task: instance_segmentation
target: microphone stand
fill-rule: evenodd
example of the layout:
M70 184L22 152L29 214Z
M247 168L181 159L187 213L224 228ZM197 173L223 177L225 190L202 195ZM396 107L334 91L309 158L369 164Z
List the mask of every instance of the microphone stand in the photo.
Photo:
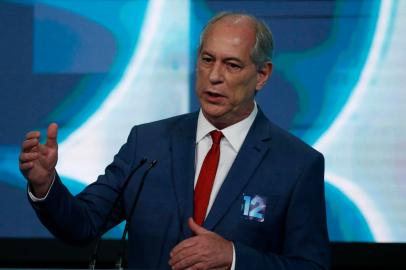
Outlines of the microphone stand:
M125 180L123 185L120 190L112 206L101 227L96 238L95 245L89 261L89 264L88 269L95 269L97 259L97 255L100 241L103 234L107 226L107 224L115 209L116 209L119 202L123 195L124 191L129 183L132 177L135 173L139 169L147 162L147 158L143 158L135 168L133 169Z
M150 165L146 170L143 175L140 182L140 185L135 196L134 201L130 210L128 218L126 223L125 226L121 240L120 247L115 265L115 269L123 270L122 264L123 264L125 252L126 252L126 237L131 223L131 219L134 212L139 199L139 197L143 188L146 177L152 168L157 164L157 160L155 160L150 163Z

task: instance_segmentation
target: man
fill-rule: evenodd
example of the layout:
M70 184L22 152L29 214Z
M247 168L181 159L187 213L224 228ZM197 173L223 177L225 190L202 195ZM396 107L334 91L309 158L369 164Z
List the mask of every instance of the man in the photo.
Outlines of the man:
M160 162L149 174L133 216L128 215L142 174L136 174L126 190L114 217L109 220L108 229L124 219L132 219L129 235L129 266L133 268L216 269L327 269L329 265L329 245L326 226L324 192L324 160L322 155L302 142L270 123L254 102L254 96L265 84L272 72L271 58L273 46L272 35L265 25L255 18L244 14L222 13L211 20L203 31L198 55L196 89L201 107L200 113L193 113L134 127L127 140L103 175L75 198L64 187L55 171L57 159L57 125L49 125L46 145L39 144L39 132L30 132L23 143L19 167L29 182L30 200L40 219L55 236L70 242L89 242L97 235L125 179L143 156Z

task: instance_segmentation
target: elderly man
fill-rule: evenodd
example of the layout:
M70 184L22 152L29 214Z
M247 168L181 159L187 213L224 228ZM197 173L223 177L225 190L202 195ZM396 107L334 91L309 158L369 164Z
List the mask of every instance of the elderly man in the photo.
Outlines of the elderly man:
M132 221L129 233L129 268L217 269L327 269L329 265L329 244L326 225L324 191L324 160L322 155L296 138L272 124L264 115L254 101L255 94L262 89L272 72L271 58L273 47L272 35L264 23L249 15L234 13L222 13L212 19L203 31L198 54L196 91L201 107L201 111L134 127L129 137L103 175L74 198L60 181L55 169L57 158L57 125L52 123L48 128L46 144L39 144L40 132L30 132L23 143L20 158L20 168L29 183L29 198L42 223L56 236L70 242L90 242L101 230L110 228L125 219ZM130 209L139 186L140 173L136 173L111 217L106 228L102 226L130 171L144 157L160 160L158 164L150 173L141 194L133 216Z

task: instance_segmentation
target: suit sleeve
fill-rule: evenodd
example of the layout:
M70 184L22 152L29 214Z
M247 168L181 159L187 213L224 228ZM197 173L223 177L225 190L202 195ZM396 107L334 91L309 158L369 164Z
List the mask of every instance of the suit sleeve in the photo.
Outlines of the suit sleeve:
M85 244L91 242L98 234L103 229L102 225L112 209L113 204L118 195L124 180L127 176L136 161L135 148L136 150L136 128L133 129L128 138L127 143L123 145L111 164L105 169L105 174L98 177L97 181L89 185L77 196L73 196L63 184L58 175L56 177L46 199L36 202L29 200L41 222L47 227L50 232L58 238L68 243L75 244ZM121 201L118 206L112 213L112 218L108 220L107 225L103 232L113 227L124 219L124 212Z
M311 161L309 165L305 167L297 180L291 196L286 215L283 246L281 254L259 251L251 247L242 244L238 242L234 243L236 255L236 270L241 269L257 269L290 270L299 269L303 270L310 269L329 269L330 265L330 256L329 243L326 220L324 189L324 159L321 154L317 154L316 158Z

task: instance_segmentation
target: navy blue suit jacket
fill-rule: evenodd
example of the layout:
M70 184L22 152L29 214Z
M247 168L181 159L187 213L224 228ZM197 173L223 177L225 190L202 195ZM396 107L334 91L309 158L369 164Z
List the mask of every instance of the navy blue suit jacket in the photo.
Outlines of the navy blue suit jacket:
M322 155L296 138L272 124L260 110L226 178L203 226L234 242L236 257L236 269L329 269L329 243L326 224L324 189L324 159ZM195 139L198 113L192 113L152 123L137 126L132 129L127 142L122 147L102 176L74 198L57 177L45 201L32 203L41 220L54 235L69 242L85 243L91 241L97 234L130 170L135 167L142 158L157 159L158 163L148 176L132 219L132 223L129 233L129 267L138 268L168 268L169 253L176 244L192 235L187 225L187 219L193 216L193 206L195 150ZM141 169L134 177L125 191L120 206L109 223L110 228L128 217L129 212L143 172ZM258 196L267 202L261 205L264 220L246 217L244 196Z

